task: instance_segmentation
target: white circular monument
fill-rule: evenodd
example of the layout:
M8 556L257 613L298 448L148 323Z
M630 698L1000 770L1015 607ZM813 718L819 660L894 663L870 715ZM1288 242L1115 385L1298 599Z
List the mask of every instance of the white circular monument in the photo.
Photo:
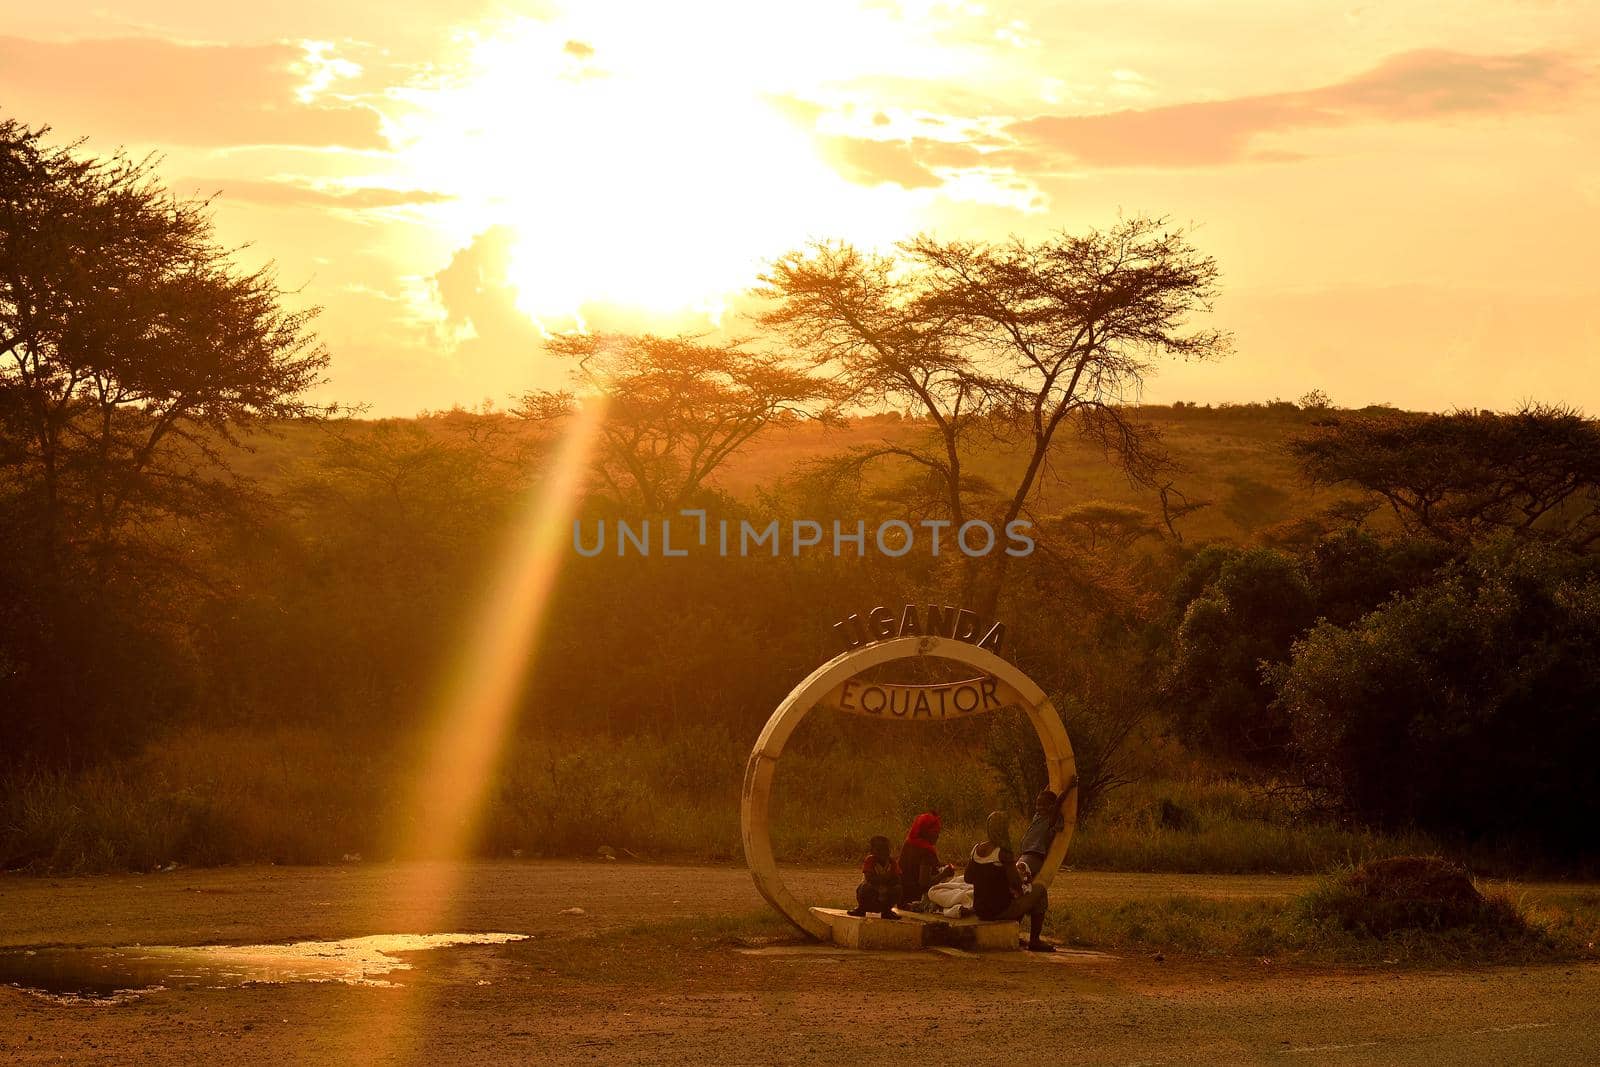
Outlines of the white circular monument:
M1042 744L1051 789L1059 792L1076 774L1071 743L1057 711L1037 684L996 652L1004 629L996 625L979 641L975 626L950 609L929 608L926 623L913 605L905 607L897 628L886 608L873 609L864 625L855 616L838 627L855 646L818 668L788 694L769 719L750 756L742 790L741 827L746 858L758 891L777 911L803 932L818 940L830 939L830 926L796 898L782 881L773 855L768 814L775 772L786 744L803 719L816 707L903 723L947 721L1015 706L1027 715ZM863 674L881 665L927 657L950 661L980 670L980 675L955 682L915 685L869 680ZM1073 789L1062 809L1066 828L1055 836L1035 884L1047 887L1064 859L1076 823L1077 793Z

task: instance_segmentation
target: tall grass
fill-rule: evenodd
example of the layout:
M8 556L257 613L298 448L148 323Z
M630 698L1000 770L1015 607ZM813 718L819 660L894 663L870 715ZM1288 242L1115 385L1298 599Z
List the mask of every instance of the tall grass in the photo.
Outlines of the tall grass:
M390 779L383 762L305 731L225 731L182 733L154 745L136 760L75 773L36 769L0 779L0 857L8 866L50 870L150 869L170 863L209 865L245 862L322 863L334 861L376 839L388 804Z
M0 780L0 863L37 871L94 871L257 862L292 864L390 858L413 786L410 744L336 737L310 729L196 730L168 737L125 763L74 773L27 770ZM515 739L489 788L477 852L484 856L593 856L602 846L641 859L721 863L742 860L737 806L748 747L722 731L700 730L669 737ZM1381 835L1310 820L1247 785L1199 778L1145 782L1116 794L1078 829L1067 863L1077 868L1209 872L1312 872L1380 856L1433 850L1433 843L1414 837ZM826 864L852 862L875 833L897 839L917 811L938 810L946 822L942 851L955 860L979 837L986 812L1005 806L999 785L972 746L902 743L887 749L799 741L784 755L774 793L773 840L781 862Z
M1493 891L1485 894L1474 914L1454 923L1418 922L1390 928L1350 919L1372 915L1373 902L1351 893L1349 869L1322 876L1306 893L1287 899L1187 895L1120 901L1092 900L1053 902L1048 929L1064 943L1075 947L1197 956L1253 957L1265 963L1290 961L1424 965L1597 959L1596 939L1600 934L1600 901L1591 894L1548 898L1536 904Z
M1295 873L1317 872L1388 856L1436 851L1438 845L1421 834L1382 834L1307 815L1262 786L1224 779L1140 781L1124 790L1075 838L1069 862L1081 868L1175 872Z

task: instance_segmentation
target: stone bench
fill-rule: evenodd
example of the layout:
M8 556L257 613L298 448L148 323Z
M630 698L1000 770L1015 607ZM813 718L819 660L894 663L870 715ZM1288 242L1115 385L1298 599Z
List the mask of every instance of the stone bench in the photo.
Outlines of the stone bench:
M1019 926L1016 920L986 921L975 918L949 918L939 914L909 912L896 909L897 920L889 920L873 914L863 917L849 915L844 909L813 907L809 912L829 926L833 943L850 948L888 950L914 950L927 947L944 946L975 950L1015 950L1019 948Z

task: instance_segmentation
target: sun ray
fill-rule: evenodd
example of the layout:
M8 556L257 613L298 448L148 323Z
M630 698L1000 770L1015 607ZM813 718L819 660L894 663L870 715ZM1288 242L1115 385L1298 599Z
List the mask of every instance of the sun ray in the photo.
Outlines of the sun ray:
M416 931L434 932L450 925L468 860L476 847L487 792L502 759L525 680L535 668L540 636L548 624L551 594L565 556L575 507L581 496L604 413L604 398L586 401L568 423L549 467L510 527L497 559L487 571L481 602L464 634L460 651L440 688L436 716L425 736L424 757L394 830L395 854L414 860L401 866L393 893L406 904ZM378 1015L356 1034L351 1050L363 1061L405 1056L426 1007L414 985L392 1009Z
M412 792L400 853L457 858L471 850L485 790L494 770L547 616L549 596L563 558L573 512L582 491L594 443L603 415L603 399L589 399L568 425L549 470L514 523L497 564L490 571L482 602L464 640L459 658L442 691L436 723L431 735L428 759Z

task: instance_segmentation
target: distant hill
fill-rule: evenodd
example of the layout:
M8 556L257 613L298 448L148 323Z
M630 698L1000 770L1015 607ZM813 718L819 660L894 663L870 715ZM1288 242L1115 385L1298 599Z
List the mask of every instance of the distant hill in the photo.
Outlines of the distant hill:
M1137 409L1139 418L1159 429L1169 453L1183 468L1174 483L1191 501L1208 501L1210 505L1184 519L1180 527L1187 540L1248 541L1321 511L1354 494L1311 487L1283 447L1292 437L1309 431L1330 412L1304 410L1288 403L1209 406L1148 406ZM929 430L922 421L891 414L855 418L842 428L804 422L772 426L722 469L714 484L737 497L748 498L800 470L802 465L856 448L886 442L904 445ZM1043 513L1094 502L1130 505L1156 515L1160 506L1155 492L1131 484L1094 444L1063 432L1052 455L1052 473L1041 480L1035 509ZM271 483L299 463L315 463L320 444L328 433L357 433L379 422L356 420L328 427L297 425L281 426L279 436L253 438L252 451L235 454L239 471ZM996 445L967 458L969 474L1007 485L1024 460ZM882 460L871 477L886 483L892 478L893 460ZM463 417L499 419L501 415Z
M1284 447L1293 436L1308 432L1329 412L1305 411L1290 404L1223 406L1219 407L1153 406L1139 408L1139 418L1159 428L1168 451L1183 468L1174 483L1191 501L1210 501L1212 505L1191 515L1180 526L1187 539L1249 541L1263 530L1316 513L1353 494L1310 487ZM840 430L807 423L772 428L730 463L719 484L736 495L744 495L787 474L799 464L877 442L906 443L927 432L925 423L890 415L856 419ZM1047 512L1072 505L1103 501L1159 512L1157 494L1129 482L1095 445L1063 432L1052 454L1053 475L1041 480L1038 510ZM968 458L969 472L1005 485L1013 478L1025 459L994 448Z

